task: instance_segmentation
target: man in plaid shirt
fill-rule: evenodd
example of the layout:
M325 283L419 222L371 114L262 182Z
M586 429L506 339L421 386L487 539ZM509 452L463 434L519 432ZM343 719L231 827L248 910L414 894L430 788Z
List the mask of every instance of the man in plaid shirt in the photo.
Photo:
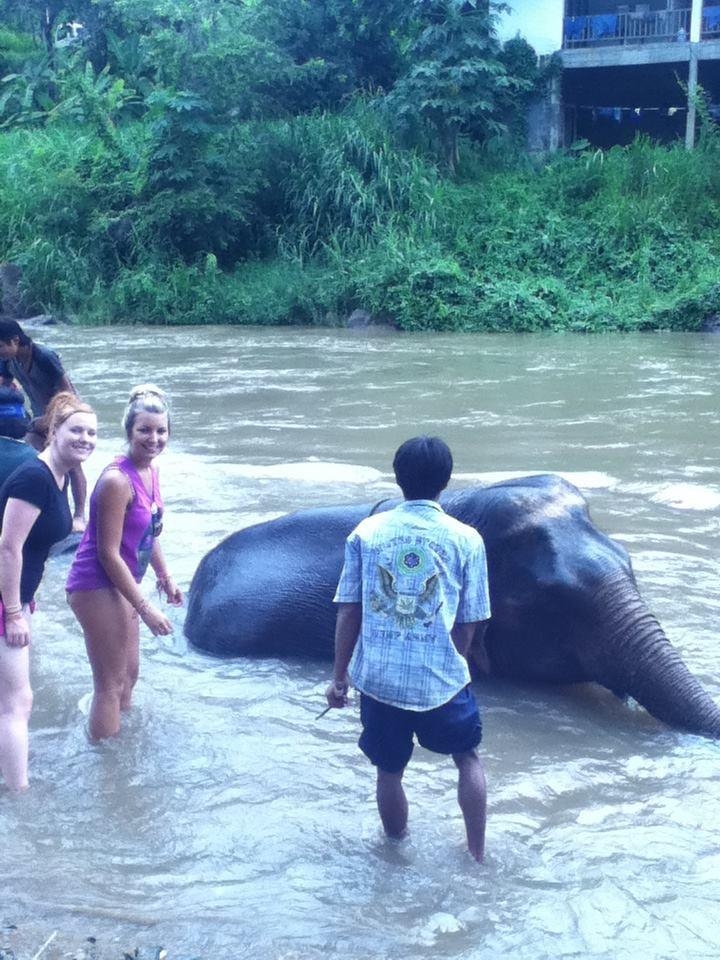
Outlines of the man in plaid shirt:
M360 692L362 732L358 745L377 768L377 804L386 835L400 839L407 834L408 805L401 779L413 750L414 737L428 750L452 756L459 770L458 799L465 823L468 848L475 860L482 861L484 853L486 794L484 771L476 749L481 739L481 720L471 687L467 656L473 640L480 642L490 615L485 548L478 531L445 514L437 500L449 482L453 464L451 452L440 438L421 436L404 442L396 453L392 466L405 500L393 510L372 515L361 522L346 540L344 565L334 600L338 604L333 679L326 693L330 707L345 707L350 681Z

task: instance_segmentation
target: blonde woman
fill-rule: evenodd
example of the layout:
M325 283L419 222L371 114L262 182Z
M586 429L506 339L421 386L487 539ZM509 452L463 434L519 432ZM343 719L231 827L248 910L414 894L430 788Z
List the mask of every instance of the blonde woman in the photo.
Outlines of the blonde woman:
M122 421L127 439L127 454L116 458L102 473L91 496L89 522L69 574L67 586L69 602L82 628L93 677L94 690L88 725L90 739L99 740L116 735L120 731L121 713L130 709L132 694L139 672L139 619L145 623L154 635L168 635L173 629L167 617L144 597L140 585L149 564L156 574L158 590L171 605L182 605L182 594L170 576L158 539L162 527L163 507L155 461L167 445L170 433L169 409L164 392L150 383L135 388L131 393Z
M44 417L48 440L47 446L38 456L23 463L7 478L0 489L0 769L8 789L22 791L28 788L28 725L32 704L29 670L29 649L31 642L31 619L36 591L42 578L50 547L71 533L72 518L67 495L68 475L85 461L96 447L97 421L93 409L72 393L60 392L51 399Z

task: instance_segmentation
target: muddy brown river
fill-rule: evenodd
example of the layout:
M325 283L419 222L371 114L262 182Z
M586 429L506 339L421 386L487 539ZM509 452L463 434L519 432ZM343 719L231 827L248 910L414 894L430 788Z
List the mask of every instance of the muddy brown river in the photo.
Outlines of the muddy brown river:
M480 868L465 854L453 764L418 749L405 777L410 803L411 842L389 846L379 834L372 769L356 747L359 722L355 709L317 719L329 664L259 660L216 661L187 648L182 631L183 610L172 610L173 638L143 638L141 677L133 713L116 742L91 746L82 731L91 679L80 632L63 598L68 557L57 557L48 566L35 623L30 794L18 800L0 792L1 919L75 937L95 936L118 948L166 946L169 960L248 958L255 960L565 958L701 960L720 953L720 781L718 744L666 728L593 686L553 689L487 681L479 684L489 791L487 862ZM421 431L442 434L456 455L455 485L486 483L510 475L555 471L580 486L596 523L629 548L642 593L691 668L719 701L718 578L720 471L717 388L720 338L701 335L597 336L453 336L258 328L92 329L57 327L35 332L38 340L59 350L78 389L99 412L101 438L87 469L91 481L121 446L119 419L129 386L153 379L171 394L174 415L172 444L159 462L167 511L163 543L170 567L185 590L202 555L233 530L290 510L324 504L375 500L394 491L389 463L399 442Z

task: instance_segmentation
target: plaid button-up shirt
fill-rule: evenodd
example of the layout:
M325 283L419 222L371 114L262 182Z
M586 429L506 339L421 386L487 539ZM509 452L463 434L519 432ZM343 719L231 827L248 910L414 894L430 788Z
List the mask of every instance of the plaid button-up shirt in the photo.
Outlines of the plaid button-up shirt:
M355 687L377 700L411 710L426 711L445 704L471 680L466 659L458 653L451 636L452 625L489 619L490 613L485 547L477 530L447 515L435 500L405 501L393 510L368 517L357 526L346 541L344 566L334 599L338 603L362 603L362 626L348 671Z

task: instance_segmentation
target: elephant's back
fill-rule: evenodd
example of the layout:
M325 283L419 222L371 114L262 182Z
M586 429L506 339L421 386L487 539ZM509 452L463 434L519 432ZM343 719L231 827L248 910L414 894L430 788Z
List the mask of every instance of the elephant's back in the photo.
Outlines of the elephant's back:
M630 563L626 549L596 527L590 516L587 503L579 489L555 474L516 478L486 487L469 488L448 499L445 509L458 519L475 527L482 535L494 573L505 570L503 578L520 583L527 578L548 588L555 584L576 587L579 583L612 575L619 567L629 573Z
M345 540L360 520L371 512L372 504L304 510L240 530L226 538L203 558L194 576L189 590L185 634L194 647L217 656L260 655L290 655L328 657L332 654L335 614L332 600L342 566Z

